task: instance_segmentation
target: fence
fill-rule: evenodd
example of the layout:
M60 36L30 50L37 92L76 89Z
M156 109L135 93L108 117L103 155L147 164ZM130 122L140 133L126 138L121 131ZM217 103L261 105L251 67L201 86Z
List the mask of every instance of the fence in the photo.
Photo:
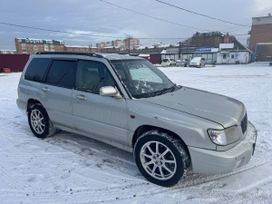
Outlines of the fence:
M0 72L10 72L8 71L15 72L21 72L23 69L28 60L29 56L30 55L24 54L0 54Z

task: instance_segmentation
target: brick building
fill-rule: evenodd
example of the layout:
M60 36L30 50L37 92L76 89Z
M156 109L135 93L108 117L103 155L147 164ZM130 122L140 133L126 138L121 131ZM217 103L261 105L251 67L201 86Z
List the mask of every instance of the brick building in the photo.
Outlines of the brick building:
M96 43L96 47L100 49L107 48L117 48L123 50L131 50L135 49L139 47L140 43L139 39L131 37L129 37L123 40L118 39L116 40L111 41L103 42Z
M124 41L122 40L117 39L117 40L112 41L112 46L116 48L124 48Z
M18 54L31 54L36 52L51 51L64 51L65 49L64 43L62 41L52 40L31 39L29 38L15 38L15 42L16 50Z
M219 44L224 43L234 43L236 40L237 39L233 36L228 34L224 34L220 32L216 32L200 33L198 32L193 35L193 36L182 43L183 46L192 47L204 48L219 47Z
M126 50L131 50L135 49L139 47L140 43L139 39L131 37L129 37L125 39L124 42L124 46Z
M62 41L52 40L35 39L25 38L16 38L15 40L16 52L19 54L31 54L37 52L48 52L46 51L55 52L53 51L60 52L80 52L84 53L97 52L99 51L99 49L89 46L83 46L65 45Z
M271 47L272 41L272 17L270 13L268 16L258 17L253 17L252 20L252 25L250 33L249 46L249 47L253 52L253 60L259 61L263 61L272 60L272 45Z
M69 45L65 45L65 50L63 51L70 52L74 52L87 53L96 52L99 50L96 48L94 48L90 46L77 46Z
M96 43L96 47L99 48L106 48L113 47L113 41L109 41L105 42L102 42Z

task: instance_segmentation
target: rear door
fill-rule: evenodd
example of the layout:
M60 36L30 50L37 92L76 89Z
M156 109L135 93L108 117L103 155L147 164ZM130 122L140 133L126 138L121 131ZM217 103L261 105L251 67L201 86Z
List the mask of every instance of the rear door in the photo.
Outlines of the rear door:
M100 88L104 86L112 86L118 88L112 76L107 67L104 63L97 61L83 60L79 60L77 69L75 87L76 89L73 95L74 100L73 103L73 111L75 119L74 122L77 129L85 134L108 143L114 143L120 145L127 145L128 140L127 135L128 135L127 124L127 107L125 98L119 99L112 97L98 95Z
M59 126L64 127L69 127L69 128L73 127L72 106L72 95L74 84L75 78L75 74L77 61L73 60L53 59L52 63L48 71L47 76L45 82L41 87L43 94L43 98L42 100L51 120L52 120L57 127Z

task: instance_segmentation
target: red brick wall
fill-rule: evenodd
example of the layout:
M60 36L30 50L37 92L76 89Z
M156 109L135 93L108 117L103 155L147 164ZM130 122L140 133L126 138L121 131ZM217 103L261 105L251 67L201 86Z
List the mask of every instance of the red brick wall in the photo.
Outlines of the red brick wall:
M29 55L23 54L0 54L0 72L4 71L3 70L3 68L10 68L12 72L21 72L23 69L29 58Z
M256 43L263 43L272 42L272 24L265 24L261 25L252 25L251 31L251 35L250 39L249 48L253 51L255 51Z

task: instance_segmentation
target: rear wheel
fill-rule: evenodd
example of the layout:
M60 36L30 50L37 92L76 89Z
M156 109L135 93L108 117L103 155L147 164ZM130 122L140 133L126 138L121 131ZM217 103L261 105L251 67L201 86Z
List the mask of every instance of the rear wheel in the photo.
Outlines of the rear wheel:
M168 187L175 185L181 178L184 174L186 170L189 165L189 157L180 141L175 139L170 135L156 130L154 131L149 131L140 136L135 145L134 150L134 155L136 163L140 171L146 179L155 184L163 186Z
M35 104L31 106L28 111L28 120L30 128L34 135L39 138L45 138L50 134L54 132L54 131L47 113L45 109L43 108L41 104Z

